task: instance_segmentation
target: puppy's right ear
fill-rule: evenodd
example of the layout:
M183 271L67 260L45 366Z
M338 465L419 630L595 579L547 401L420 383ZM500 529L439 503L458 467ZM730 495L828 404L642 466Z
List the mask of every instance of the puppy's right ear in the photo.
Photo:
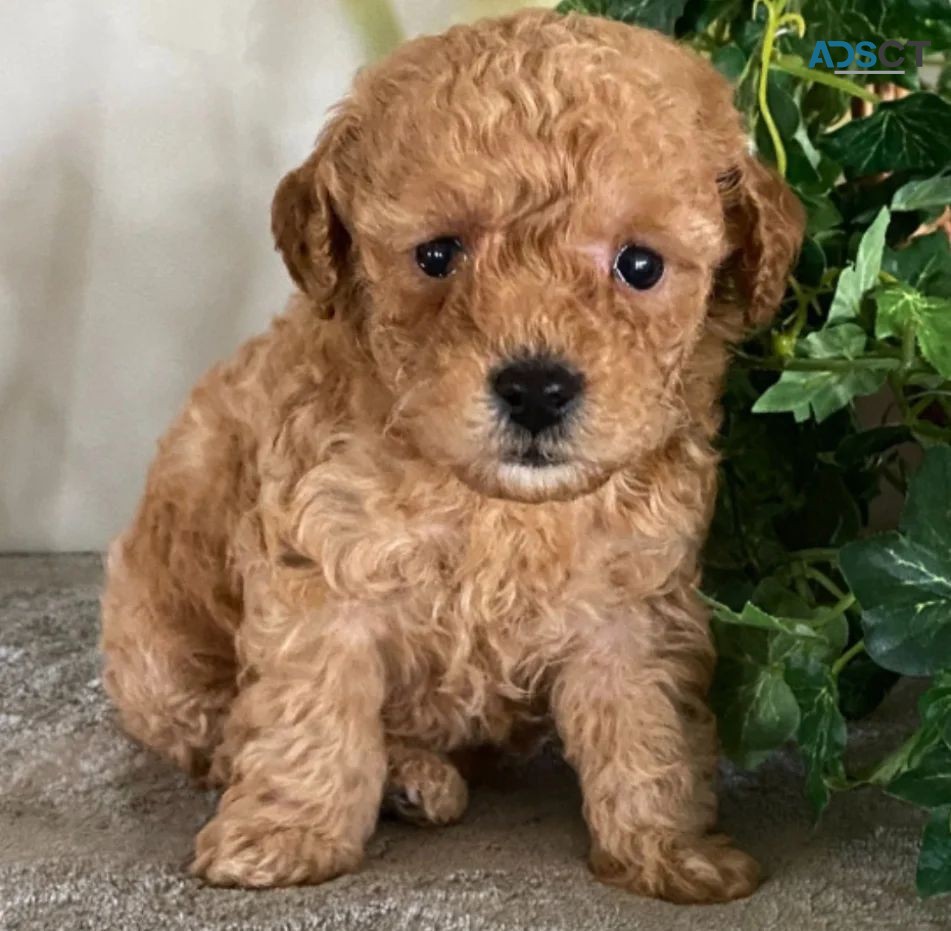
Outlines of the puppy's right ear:
M328 319L334 315L334 300L343 276L351 245L351 238L336 209L331 188L339 188L338 165L346 139L352 136L353 120L342 114L333 119L320 138L314 152L300 167L287 174L279 184L272 203L272 231L276 244L294 281L313 301L319 314Z

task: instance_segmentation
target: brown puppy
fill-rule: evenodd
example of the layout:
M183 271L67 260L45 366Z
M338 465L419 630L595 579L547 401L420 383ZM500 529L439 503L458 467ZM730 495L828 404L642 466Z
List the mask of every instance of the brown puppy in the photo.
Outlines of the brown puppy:
M802 233L799 203L775 176L750 157L728 84L705 62L657 34L598 19L533 11L413 41L360 75L305 164L282 180L273 205L274 234L301 293L270 329L204 378L160 446L137 517L111 550L103 613L106 685L130 733L180 765L226 786L217 815L198 835L195 871L213 883L264 886L321 881L357 867L386 790L415 818L444 823L462 815L467 789L447 753L478 744L506 745L542 711L549 714L581 781L597 876L637 892L683 902L713 902L746 895L756 886L756 864L711 831L716 815L714 720L704 701L714 660L706 616L695 595L700 549L714 500L719 391L730 342L774 313Z

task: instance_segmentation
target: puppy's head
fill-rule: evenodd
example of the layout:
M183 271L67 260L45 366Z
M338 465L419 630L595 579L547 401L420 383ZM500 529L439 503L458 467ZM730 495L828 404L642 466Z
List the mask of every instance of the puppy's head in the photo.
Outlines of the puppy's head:
M422 455L485 494L533 501L584 494L661 444L684 424L703 354L699 347L769 320L781 297L802 231L801 209L784 184L750 155L728 84L699 57L654 33L599 19L531 11L414 41L358 77L353 93L331 120L310 160L280 183L273 212L275 236L295 281L313 298L314 312L332 316L353 335L390 401L389 426L409 436Z

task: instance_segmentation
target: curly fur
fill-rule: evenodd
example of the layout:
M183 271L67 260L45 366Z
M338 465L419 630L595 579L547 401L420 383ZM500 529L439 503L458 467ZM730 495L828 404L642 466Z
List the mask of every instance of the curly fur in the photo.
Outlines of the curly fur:
M462 816L467 789L449 754L479 745L509 746L551 720L581 781L595 872L608 882L676 901L718 901L748 894L756 884L756 864L715 834L715 732L705 699L714 658L706 614L695 596L699 553L715 496L717 401L730 342L774 312L803 229L799 205L779 179L750 156L728 85L699 57L652 32L593 18L530 11L415 40L360 74L306 162L281 182L273 204L274 235L300 292L269 330L205 376L160 445L136 519L111 548L103 612L105 682L129 733L189 770L225 787L217 815L199 834L194 871L213 883L268 886L323 880L357 867L384 798L414 819L442 823ZM486 392L492 366L526 349L567 358L586 376L584 407L560 445L566 464L545 470L499 465L504 439ZM649 244L667 260L662 282L644 293L623 286L609 273L612 254L630 239ZM468 251L454 276L427 279L412 261L415 244L447 232L459 236Z

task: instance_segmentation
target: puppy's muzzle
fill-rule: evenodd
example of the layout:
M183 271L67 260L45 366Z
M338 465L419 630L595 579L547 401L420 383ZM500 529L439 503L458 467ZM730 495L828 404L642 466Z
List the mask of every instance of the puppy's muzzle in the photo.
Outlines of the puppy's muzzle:
M533 356L506 363L490 376L490 386L501 417L510 425L528 433L533 439L561 425L579 402L583 391L584 380L582 375L560 362L540 356Z

